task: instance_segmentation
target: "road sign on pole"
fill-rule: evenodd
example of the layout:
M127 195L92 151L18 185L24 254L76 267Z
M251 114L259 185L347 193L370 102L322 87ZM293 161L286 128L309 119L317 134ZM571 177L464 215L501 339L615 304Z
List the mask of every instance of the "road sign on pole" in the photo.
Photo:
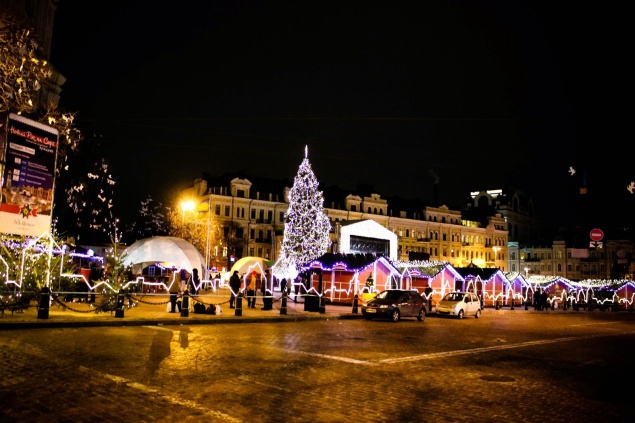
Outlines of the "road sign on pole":
M598 228L594 228L596 229L591 230L590 235L590 239L597 242L602 240L604 236L604 234L602 230Z

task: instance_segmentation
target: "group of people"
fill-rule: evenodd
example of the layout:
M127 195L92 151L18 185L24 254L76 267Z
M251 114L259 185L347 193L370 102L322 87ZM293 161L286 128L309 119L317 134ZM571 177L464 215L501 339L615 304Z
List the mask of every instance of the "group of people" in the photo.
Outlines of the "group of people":
M197 268L193 268L191 275L185 269L175 270L174 269L171 280L171 284L169 284L170 300L171 305L170 309L170 313L174 313L178 311L177 309L178 295L187 290L190 295L197 295L200 287L200 276Z
M534 303L535 309L539 311L548 309L548 304L547 306L549 296L545 290L541 290L535 293Z
M273 310L273 279L268 268L262 276L255 270L245 277L241 278L238 271L234 271L229 280L229 285L231 292L229 301L231 309L235 309L237 305L237 297L247 298L247 308L256 308L256 302L257 298L262 298L263 304L262 310ZM200 287L200 279L198 269L194 268L191 275L184 269L178 270L174 269L168 286L170 295L170 313L174 313L178 312L178 299L179 295L187 290L190 295L197 295ZM286 279L281 280L281 289L283 292L288 289Z
M256 308L257 291L261 295L264 304L262 310L273 310L272 288L270 285L272 280L268 268L261 277L255 270L245 278L245 287L241 291L242 282L238 271L236 269L231 276L229 281L230 291L230 309L236 308L236 300L239 295L245 294L247 301L247 308Z

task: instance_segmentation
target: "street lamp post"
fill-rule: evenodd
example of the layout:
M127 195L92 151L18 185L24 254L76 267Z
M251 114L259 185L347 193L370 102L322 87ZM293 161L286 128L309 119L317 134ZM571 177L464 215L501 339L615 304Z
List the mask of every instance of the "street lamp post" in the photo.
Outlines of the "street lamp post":
M526 278L528 278L528 271L531 269L527 266L523 269L525 270Z
M182 215L182 224L181 237L184 238L184 227L185 215L186 211L191 210L193 210L195 204L191 201L183 201L182 203L181 201Z
M209 268L210 268L209 264L211 252L210 238L211 222L211 193L208 198L208 213L206 227L206 252L205 263L206 267L205 272L205 279L209 280Z

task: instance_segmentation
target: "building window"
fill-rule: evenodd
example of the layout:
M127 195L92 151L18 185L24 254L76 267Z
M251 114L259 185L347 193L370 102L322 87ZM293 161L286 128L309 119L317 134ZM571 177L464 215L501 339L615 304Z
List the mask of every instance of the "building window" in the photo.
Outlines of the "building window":
M255 231L254 229L250 229L250 239L254 239L255 237Z
M253 209L251 211L251 219L254 220L256 219L256 211L257 210Z
M221 216L220 215L220 209L221 211L220 205L215 205L215 215Z
M230 208L229 206L225 206L225 216L228 217L230 216Z
M236 195L236 197L245 198L245 191L243 190L237 190Z

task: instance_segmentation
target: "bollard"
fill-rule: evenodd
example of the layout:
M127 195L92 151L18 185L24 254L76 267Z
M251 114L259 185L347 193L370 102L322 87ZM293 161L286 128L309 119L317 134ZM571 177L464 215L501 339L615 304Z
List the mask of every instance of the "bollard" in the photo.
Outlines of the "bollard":
M287 315L287 294L286 290L284 290L282 296L280 312L281 315Z
M319 302L318 312L323 315L326 311L325 304L325 297L324 295L320 295L318 300Z
M513 297L511 301L511 305L510 309L513 310L514 310L515 304L514 304L515 302Z
M186 289L182 297L181 313L181 317L188 317L189 315L189 294L188 289Z
M48 319L49 315L50 297L50 289L46 286L42 288L39 301L37 319Z
M242 296L239 292L235 299L235 316L242 316Z
M551 310L555 310L555 301L552 301L551 306Z
M358 312L358 295L356 294L354 295L353 304L352 313L357 314Z
M117 295L117 297L115 309L115 317L118 318L123 318L124 316L124 300L125 296L122 288Z
M495 310L499 310L499 299L497 299L495 303Z

